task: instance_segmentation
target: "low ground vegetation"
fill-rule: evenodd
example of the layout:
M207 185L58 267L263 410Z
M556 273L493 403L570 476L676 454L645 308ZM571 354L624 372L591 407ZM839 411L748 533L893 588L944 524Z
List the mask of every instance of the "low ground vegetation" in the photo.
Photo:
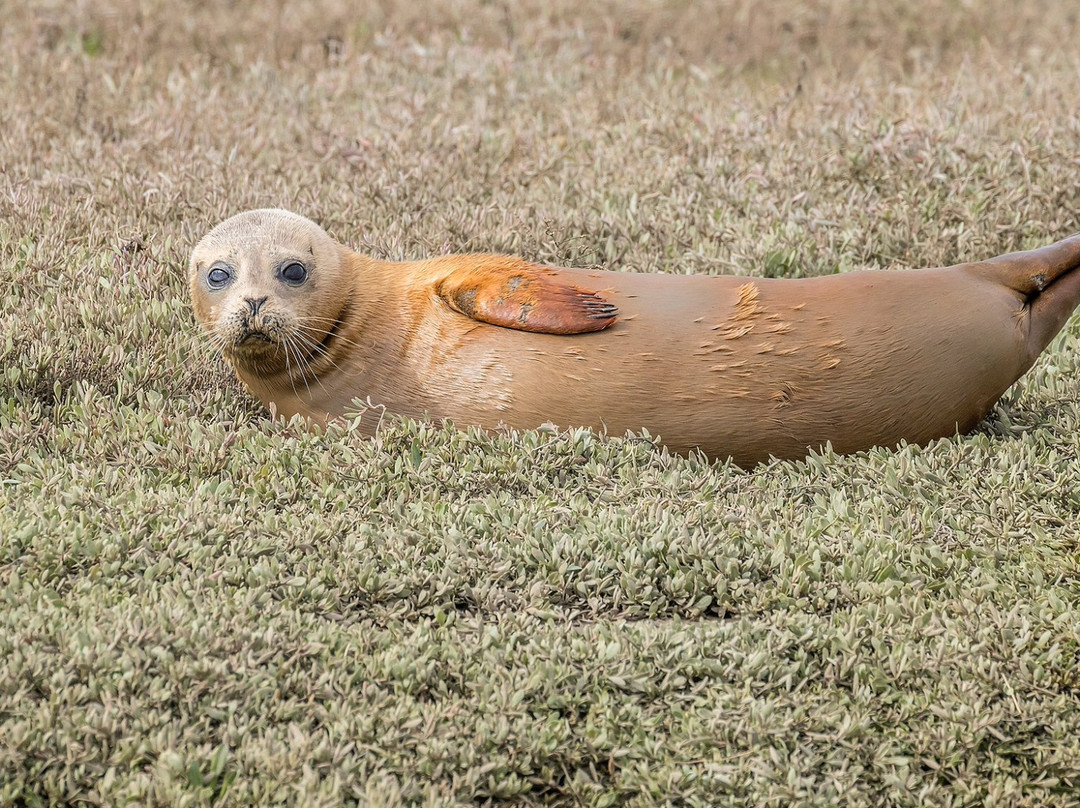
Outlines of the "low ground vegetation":
M1080 805L1080 331L1076 318L974 435L844 457L827 453L749 471L663 452L650 439L543 431L501 435L400 421L368 441L348 422L316 434L270 420L201 341L186 299L184 261L196 238L225 215L253 206L286 206L319 220L335 237L385 258L415 258L447 251L508 251L546 262L632 271L790 276L944 264L1043 244L1080 229L1079 21L1071 2L607 2L273 3L257 6L90 0L73 4L26 3L6 9L0 33L9 68L0 77L0 805L617 805Z

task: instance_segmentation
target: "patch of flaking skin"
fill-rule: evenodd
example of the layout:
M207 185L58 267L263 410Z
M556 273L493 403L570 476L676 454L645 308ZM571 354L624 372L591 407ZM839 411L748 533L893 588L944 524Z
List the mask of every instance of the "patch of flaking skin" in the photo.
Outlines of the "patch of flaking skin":
M722 336L724 339L729 340L737 339L749 333L753 330L753 324L737 327L729 326Z
M765 314L765 310L758 301L760 293L756 284L748 283L739 287L738 292L739 296L729 321L716 325L713 330L723 329L721 337L726 340L738 339L748 334L753 330L755 321Z
M845 343L843 339L838 338L820 344L819 347L824 350L818 357L821 363L822 369L831 369L837 367L840 363L840 359L832 353L832 349L842 349Z
M734 348L725 344L703 343L705 344L700 345L698 350L694 352L694 356L706 356L712 353L730 353L734 352Z
M747 360L739 360L741 361L725 364L720 364L714 365L709 368L710 371L719 372L723 372L744 367L747 363Z
M770 397L774 402L774 409L780 409L789 406L795 393L795 389L793 385L785 384L778 391Z
M765 310L758 302L760 293L758 288L755 284L749 283L739 287L739 298L736 304L732 319L739 320L745 320L763 314Z

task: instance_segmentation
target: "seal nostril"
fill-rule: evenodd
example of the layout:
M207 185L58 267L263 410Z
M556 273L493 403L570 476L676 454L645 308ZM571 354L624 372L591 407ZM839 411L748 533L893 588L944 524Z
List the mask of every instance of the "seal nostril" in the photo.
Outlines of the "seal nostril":
M245 298L245 301L248 306L252 316L256 315L261 307L269 297L265 296L257 299L251 298Z

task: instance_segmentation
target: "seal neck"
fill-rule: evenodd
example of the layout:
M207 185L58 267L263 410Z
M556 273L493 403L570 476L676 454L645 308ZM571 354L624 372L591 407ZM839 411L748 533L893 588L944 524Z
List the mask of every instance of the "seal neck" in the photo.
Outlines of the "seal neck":
M320 389L333 388L337 375L348 375L350 386L362 380L378 362L380 354L395 336L385 333L385 322L378 314L385 310L391 290L387 287L392 280L386 264L341 247L340 273L336 279L334 299L341 304L329 316L334 318L318 344L311 346L299 364L295 363L290 369L282 368L280 385L293 389L306 381L309 387L314 380L320 381Z

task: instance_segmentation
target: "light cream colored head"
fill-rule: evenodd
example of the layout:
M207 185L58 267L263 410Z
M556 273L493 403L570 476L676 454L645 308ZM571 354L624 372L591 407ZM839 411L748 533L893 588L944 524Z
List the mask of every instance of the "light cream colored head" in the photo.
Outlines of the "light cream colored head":
M240 369L249 368L264 373L301 367L320 352L350 299L349 251L329 237L317 224L299 215L280 209L259 209L238 214L215 226L196 246L190 259L189 278L195 316L228 360Z

